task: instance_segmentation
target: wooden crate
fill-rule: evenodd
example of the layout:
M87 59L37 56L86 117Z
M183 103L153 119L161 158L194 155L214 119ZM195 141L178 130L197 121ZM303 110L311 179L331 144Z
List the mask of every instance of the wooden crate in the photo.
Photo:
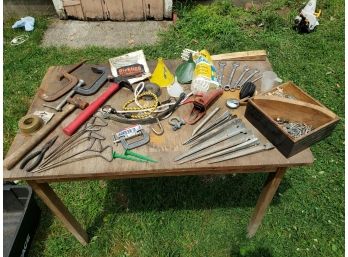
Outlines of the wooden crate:
M278 87L283 89L283 92L293 96L297 99L291 99L274 96L270 96L266 93L256 96L249 100L246 108L245 117L287 158L292 156L311 146L315 143L330 135L333 130L339 121L338 116L328 109L318 101L306 93L290 81ZM303 122L312 126L313 130L306 135L295 139L288 134L275 120L278 117L291 121Z

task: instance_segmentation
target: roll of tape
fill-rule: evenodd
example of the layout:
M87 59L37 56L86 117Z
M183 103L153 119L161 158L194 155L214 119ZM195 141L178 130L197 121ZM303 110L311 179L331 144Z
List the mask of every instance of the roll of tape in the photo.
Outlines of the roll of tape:
M18 124L19 127L22 133L27 134L32 133L40 129L42 126L44 122L43 122L42 118L39 117L35 115L27 115L23 117L22 117Z

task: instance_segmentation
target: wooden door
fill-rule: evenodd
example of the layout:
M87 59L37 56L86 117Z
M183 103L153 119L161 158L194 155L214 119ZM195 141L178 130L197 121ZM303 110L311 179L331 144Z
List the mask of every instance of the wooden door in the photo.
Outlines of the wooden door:
M81 20L104 20L127 21L139 21L148 19L163 20L164 16L168 19L168 9L171 13L171 5L172 1L166 0L61 0L67 17L75 18Z

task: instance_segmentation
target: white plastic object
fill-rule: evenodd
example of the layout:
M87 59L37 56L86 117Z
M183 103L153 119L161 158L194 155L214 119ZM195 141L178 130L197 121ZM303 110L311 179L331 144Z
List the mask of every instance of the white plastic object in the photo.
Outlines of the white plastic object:
M312 31L315 27L319 25L318 19L315 12L316 8L316 5L317 1L315 0L309 0L305 7L302 9L301 14L304 18L305 17L308 23L308 27L309 31ZM301 21L301 17L296 15L295 20L300 21Z
M175 76L175 80L174 82L171 86L167 87L167 91L170 96L178 98L183 91L184 93L184 91L181 85L177 82L177 78Z
M279 78L278 78L277 74L272 71L265 71L262 76L261 83L261 93L269 91L277 84L282 82L283 81Z
M26 16L15 22L12 26L12 28L20 28L24 27L25 29L25 31L32 31L34 28L35 20L34 18L30 16Z

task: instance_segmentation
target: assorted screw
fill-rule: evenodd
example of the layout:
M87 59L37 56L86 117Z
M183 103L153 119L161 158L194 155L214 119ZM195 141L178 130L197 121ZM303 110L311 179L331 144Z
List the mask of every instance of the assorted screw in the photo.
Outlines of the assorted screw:
M293 122L288 121L280 117L278 117L277 116L276 121L291 137L296 138L302 137L302 136L307 134L312 131L313 127L307 124L306 123L293 121Z
M275 96L283 98L291 99L295 99L297 98L293 96L286 93L285 94L282 88L278 88L278 89L272 92L270 92L266 95L273 96Z

